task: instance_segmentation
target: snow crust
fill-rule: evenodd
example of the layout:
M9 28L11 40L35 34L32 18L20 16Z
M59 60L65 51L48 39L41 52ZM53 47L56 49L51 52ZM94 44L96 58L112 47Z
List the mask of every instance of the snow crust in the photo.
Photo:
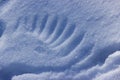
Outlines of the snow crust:
M120 23L120 1L118 0L0 0L0 80L120 80Z

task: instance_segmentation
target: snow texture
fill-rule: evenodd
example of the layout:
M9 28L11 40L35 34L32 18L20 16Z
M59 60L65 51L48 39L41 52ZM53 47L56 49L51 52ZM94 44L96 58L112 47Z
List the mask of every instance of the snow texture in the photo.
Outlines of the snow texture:
M0 0L0 80L120 80L120 30L120 0Z

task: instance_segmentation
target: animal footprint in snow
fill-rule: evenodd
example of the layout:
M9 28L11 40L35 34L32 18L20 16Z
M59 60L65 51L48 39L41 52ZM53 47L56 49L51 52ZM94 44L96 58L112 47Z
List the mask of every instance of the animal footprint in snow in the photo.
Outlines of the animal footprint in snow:
M38 14L32 15L23 16L18 18L17 22L16 22L13 30L13 34L11 38L8 42L13 48L13 43L15 48L20 48L20 50L22 49L23 51L29 50L34 53L34 52L41 53L41 52L44 53L44 52L48 54L48 53L52 53L60 55L66 55L70 53L71 51L75 49L80 42L82 38L84 35L82 34L75 36L75 32L76 26L74 23L69 21L67 17L58 15L52 15L45 13L47 14L42 15ZM64 45L65 47L65 48L63 47Z

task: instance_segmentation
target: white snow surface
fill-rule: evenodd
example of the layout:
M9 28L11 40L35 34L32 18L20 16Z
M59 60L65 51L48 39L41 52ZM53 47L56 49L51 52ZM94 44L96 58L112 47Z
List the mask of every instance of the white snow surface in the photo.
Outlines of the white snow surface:
M0 80L120 80L120 30L120 0L0 0Z

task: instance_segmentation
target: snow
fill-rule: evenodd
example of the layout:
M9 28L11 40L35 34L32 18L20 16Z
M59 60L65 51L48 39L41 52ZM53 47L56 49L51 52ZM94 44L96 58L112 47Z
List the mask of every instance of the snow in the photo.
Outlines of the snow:
M0 58L0 80L119 80L120 78L120 61L119 63L120 55L120 27L120 22L119 24L120 17L120 13L119 9L120 1L116 0L112 1L113 0L19 0L0 0Z

